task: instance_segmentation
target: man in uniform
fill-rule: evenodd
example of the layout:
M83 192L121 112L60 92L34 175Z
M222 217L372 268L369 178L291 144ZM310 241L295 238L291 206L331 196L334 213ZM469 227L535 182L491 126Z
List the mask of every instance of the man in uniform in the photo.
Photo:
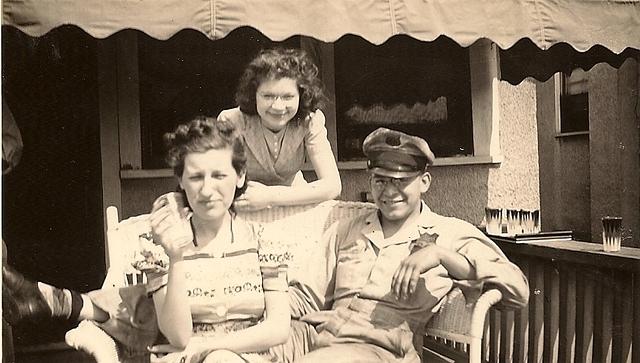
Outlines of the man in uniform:
M321 278L303 287L308 302L324 310L304 314L300 319L315 326L318 335L313 337L312 351L298 361L305 362L420 362L419 353L426 324L439 307L439 302L454 287L459 286L465 294L477 297L485 286L497 287L503 294L502 304L511 307L522 307L527 303L529 292L526 279L519 268L508 260L498 247L473 225L455 218L441 216L431 211L421 197L429 188L431 181L428 166L433 164L435 157L424 139L381 127L368 135L363 144L363 149L368 161L371 192L377 208L376 212L347 221L340 221L327 231L328 244L323 252L326 258L320 265L315 275ZM305 303L295 302L291 306L303 306Z

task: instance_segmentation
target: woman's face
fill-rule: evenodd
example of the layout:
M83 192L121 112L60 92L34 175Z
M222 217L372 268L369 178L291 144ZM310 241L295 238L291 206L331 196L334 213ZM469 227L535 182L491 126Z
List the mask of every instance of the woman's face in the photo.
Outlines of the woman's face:
M299 101L300 95L298 89L296 80L286 77L277 79L268 79L261 82L256 91L256 101L257 111L261 119L263 126L275 132L282 130L286 125L297 113L299 106Z
M223 217L233 203L236 187L240 187L244 184L245 174L238 175L232 165L232 151L229 147L221 149L213 149L200 153L190 153L186 155L184 162L184 170L180 180L180 186L184 189L195 218L202 220L216 220Z

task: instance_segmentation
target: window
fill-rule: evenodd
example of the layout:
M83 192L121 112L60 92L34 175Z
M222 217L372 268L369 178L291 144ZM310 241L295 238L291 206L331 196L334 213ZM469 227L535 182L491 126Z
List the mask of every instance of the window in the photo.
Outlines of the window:
M589 132L589 111L588 88L588 77L587 72L581 69L575 69L570 76L560 74L560 115L558 131L561 134L583 132Z
M221 40L212 41L197 31L183 31L166 41L157 40L142 34L138 34L138 63L140 106L140 127L142 143L142 169L157 169L166 167L164 160L165 149L162 138L164 133L171 131L179 124L199 114L215 117L224 109L235 107L235 92L238 81L245 67L260 49L270 47L276 44L257 31L249 28L240 28ZM300 47L300 37L292 37L281 43L285 47Z
M362 143L367 134L379 127L385 127L399 130L426 138L437 157L473 156L473 130L469 54L469 50L444 37L432 42L422 42L407 36L394 36L382 45L374 45L359 37L347 35L335 43L335 76L338 153L340 161L363 160Z
M499 129L499 63L497 47L488 40L480 40L465 49L446 37L430 42L422 42L406 36L394 36L378 47L356 36L346 36L331 45L298 35L281 42L273 42L252 28L239 28L222 39L212 41L196 31L185 30L165 41L156 40L136 31L121 32L118 36L112 62L105 61L100 68L105 79L117 79L105 91L107 95L117 94L117 100L104 109L117 111L118 142L109 144L119 157L120 178L164 177L172 175L163 160L165 152L162 135L196 114L215 116L223 109L233 107L235 88L245 66L260 49L276 45L304 48L315 58L328 92L329 103L324 107L329 135L341 169L361 169L366 167L360 150L365 136L377 127L385 126L421 136L427 139L437 156L436 165L459 165L500 162ZM112 114L105 114L105 120L114 120Z

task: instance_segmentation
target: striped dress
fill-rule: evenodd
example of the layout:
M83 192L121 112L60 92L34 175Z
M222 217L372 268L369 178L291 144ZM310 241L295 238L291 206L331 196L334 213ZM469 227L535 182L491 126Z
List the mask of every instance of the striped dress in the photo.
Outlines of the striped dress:
M233 217L232 229L234 237L222 253L206 247L190 254L185 255L187 290L192 315L194 336L202 336L213 337L233 331L244 329L256 324L262 319L265 309L264 291L281 291L286 292L288 288L287 281L286 265L267 257L270 253L262 253L260 247L260 227L246 222L238 217ZM268 351L256 353L241 354L242 358L250 362L276 361L276 357ZM150 277L147 285L149 293L156 290L167 284L167 273Z

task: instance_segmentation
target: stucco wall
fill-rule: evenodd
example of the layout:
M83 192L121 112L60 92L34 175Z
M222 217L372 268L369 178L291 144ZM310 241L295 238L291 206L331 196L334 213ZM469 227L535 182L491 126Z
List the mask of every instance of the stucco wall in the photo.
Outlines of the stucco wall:
M513 86L505 82L500 82L500 139L504 160L501 164L481 165L447 166L432 167L431 171L433 179L431 188L425 197L431 208L441 214L455 216L477 224L482 222L484 215L484 208L488 205L505 208L517 208L536 209L540 207L536 115L535 85L528 80L517 86ZM123 217L147 212L155 196L174 189L176 184L172 178L155 178L153 179L134 179L124 180L122 184L123 202ZM368 173L364 170L341 170L343 188L341 199L350 200L359 200L361 192L368 190ZM306 173L307 178L313 178L313 173Z
M500 117L501 121L500 130L501 149L504 156L504 160L499 169L491 169L489 175L489 204L505 208L540 209L539 189L538 148L537 137L535 84L525 79L519 86L513 86L505 82L500 85L501 98L500 107Z

